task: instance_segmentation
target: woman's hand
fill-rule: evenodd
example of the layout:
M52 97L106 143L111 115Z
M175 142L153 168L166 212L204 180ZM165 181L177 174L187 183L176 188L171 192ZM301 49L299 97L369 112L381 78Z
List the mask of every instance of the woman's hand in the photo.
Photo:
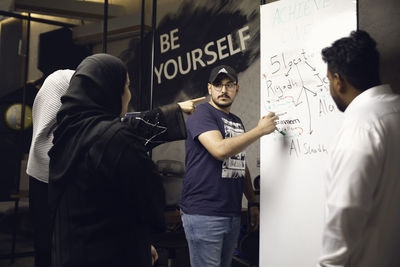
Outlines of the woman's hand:
M183 102L179 102L178 104L180 107L182 111L182 112L186 113L190 115L191 114L195 111L195 104L202 101L206 99L206 97L199 97L201 98L197 98L189 100Z
M152 265L154 265L154 264L158 259L158 254L154 246L152 245L151 244L151 249L152 261Z

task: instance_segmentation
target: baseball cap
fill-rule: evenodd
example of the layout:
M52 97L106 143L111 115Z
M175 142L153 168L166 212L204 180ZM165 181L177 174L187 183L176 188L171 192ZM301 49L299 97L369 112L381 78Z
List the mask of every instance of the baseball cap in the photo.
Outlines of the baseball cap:
M238 82L238 80L236 72L233 68L227 65L221 65L214 67L211 71L209 81L210 83L214 83L217 77L221 74L228 76L228 77L236 82Z

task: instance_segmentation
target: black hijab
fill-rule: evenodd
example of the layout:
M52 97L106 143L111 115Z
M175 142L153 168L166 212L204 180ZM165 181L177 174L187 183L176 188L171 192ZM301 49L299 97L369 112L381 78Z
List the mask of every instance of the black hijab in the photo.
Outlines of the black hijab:
M57 115L57 126L54 132L53 146L49 153L50 159L50 184L57 184L56 188L60 189L49 193L50 203L55 203L59 196L68 178L72 176L76 165L82 158L84 154L95 140L102 137L107 132L117 131L120 126L120 115L122 107L121 101L121 97L123 93L127 76L127 71L123 62L116 57L106 54L97 54L85 58L77 68L75 73L71 79L69 87L66 94L61 99L62 105Z

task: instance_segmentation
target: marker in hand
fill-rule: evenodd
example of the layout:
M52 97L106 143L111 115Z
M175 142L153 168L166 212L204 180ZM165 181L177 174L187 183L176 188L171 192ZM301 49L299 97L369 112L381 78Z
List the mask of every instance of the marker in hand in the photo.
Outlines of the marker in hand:
M275 131L276 131L284 136L286 136L286 133L285 132L280 130L276 128L275 127ZM282 113L274 114L279 117L286 114L286 112ZM263 118L265 117L267 116L263 116Z
M283 131L281 131L277 129L275 129L275 130L284 136L287 134Z
M286 136L286 133L285 132L278 129L275 130L284 136ZM279 115L279 117L284 115L288 112L285 112L277 114L278 117Z

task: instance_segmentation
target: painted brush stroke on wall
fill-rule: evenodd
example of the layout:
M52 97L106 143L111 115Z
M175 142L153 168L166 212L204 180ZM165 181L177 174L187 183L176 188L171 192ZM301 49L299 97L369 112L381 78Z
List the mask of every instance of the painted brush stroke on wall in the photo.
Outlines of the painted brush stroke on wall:
M239 73L243 72L259 58L259 5L257 1L247 1L235 0L233 1L201 1L200 3L192 1L182 1L180 6L176 11L162 15L162 10L158 10L158 24L155 41L154 81L153 100L154 107L192 97L207 95L207 83L209 72L216 64L228 64L233 66ZM146 102L145 107L149 107L150 91L151 34L150 32L145 38L144 42L143 61L147 63L142 67L142 90L141 100ZM132 74L134 91L138 89L137 87L140 53L140 45L138 40L132 40L129 48L120 55L127 63L130 73Z

